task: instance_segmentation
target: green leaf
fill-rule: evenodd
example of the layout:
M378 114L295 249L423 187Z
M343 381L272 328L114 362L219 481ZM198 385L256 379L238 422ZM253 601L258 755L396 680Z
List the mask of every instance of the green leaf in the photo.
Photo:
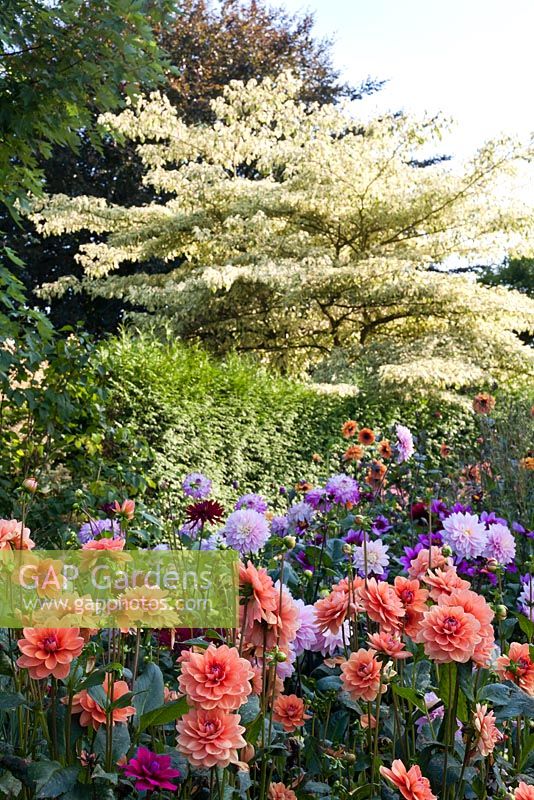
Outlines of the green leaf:
M137 716L140 717L155 709L161 708L164 702L164 682L161 670L155 663L150 662L145 665L142 673L138 677L133 685L134 697L133 703L136 709Z
M114 764L128 752L131 743L128 728L124 723L118 723L110 727L111 734L113 738L112 743L112 760ZM105 725L101 725L96 734L93 745L93 752L104 759L106 751L106 735L109 731Z
M16 693L2 692L0 695L0 711L6 711L18 708L20 706L25 705L28 707L30 707L25 698L22 694Z
M391 688L394 694L408 700L419 709L422 713L427 714L427 707L424 699L420 697L414 689L394 683L392 683Z
M154 725L164 725L179 719L188 711L189 707L186 698L183 697L179 699L163 705L146 713L141 715L139 719L139 731L141 732Z

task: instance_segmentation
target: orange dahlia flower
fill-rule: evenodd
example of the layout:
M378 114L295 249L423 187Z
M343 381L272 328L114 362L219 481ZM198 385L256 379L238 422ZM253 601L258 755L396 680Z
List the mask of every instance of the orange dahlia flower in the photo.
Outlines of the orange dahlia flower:
M497 743L503 740L504 736L497 728L495 724L495 717L493 711L488 712L487 705L482 705L477 702L475 711L473 715L473 722L477 737L475 746L482 756L485 757L492 753Z
M246 746L246 742L242 735L246 730L240 723L240 715L226 712L221 709L201 709L193 708L177 722L176 727L178 732L177 741L177 747L193 766L208 768L216 766L225 768L231 763L239 763L238 750Z
M51 675L57 678L64 678L69 674L71 662L81 654L85 641L80 635L79 628L23 628L23 639L18 640L18 646L23 655L18 658L17 665L22 668L27 668L31 677L37 680L47 677Z
M305 708L303 700L295 694L287 695L282 694L276 700L273 706L273 720L281 724L286 732L291 732L304 725L306 720L310 718L310 715L305 714Z
M297 800L296 794L289 788L282 783L271 783L269 787L268 794L268 800Z
M357 432L359 427L357 422L353 420L348 420L342 425L341 430L342 436L347 439L352 438Z
M480 632L481 626L479 622L473 615L468 613L460 606L447 606L435 605L425 613L415 640L419 643L423 643L425 652L428 657L438 663L448 663L453 661L465 664L473 655L476 646L481 640Z
M381 457L387 460L392 457L392 449L389 441L384 439L379 443L378 447L378 451Z
M371 446L375 441L375 435L372 429L367 427L363 427L358 433L358 440L361 444Z
M512 681L530 695L534 695L534 664L530 658L529 647L528 643L522 644L513 641L510 646L509 653L498 658L496 662L497 672L500 678Z
M365 585L360 588L359 592L362 604L369 617L374 621L379 623L384 630L389 631L400 628L405 612L403 605L394 588L384 581L378 581L374 578L370 578Z
M398 759L393 761L390 769L383 766L380 767L380 773L397 788L406 800L437 800L437 797L432 793L429 780L423 776L418 765L414 765L408 771L401 760Z
M479 414L486 415L490 414L493 409L495 408L496 402L495 398L491 394L482 392L478 394L474 397L472 405L475 412Z
M106 724L106 711L85 689L73 696L72 714L80 713L80 724L98 730L101 724ZM107 674L102 685L109 702L112 703L118 700L130 691L127 682L121 680L112 682ZM111 715L111 723L126 723L129 717L135 714L135 708L130 705L113 709Z
M376 657L376 650L360 648L358 651L351 653L349 659L341 665L343 687L350 694L353 699L358 700L374 701L380 690L382 665ZM386 691L386 687L382 685L382 692Z
M349 446L343 455L343 460L349 462L356 462L361 460L364 454L363 448L358 445Z
M179 690L186 695L191 705L196 705L206 709L219 708L225 711L237 710L246 701L252 690L251 683L254 673L249 662L240 656L237 648L224 645L217 647L211 643L203 653L192 653L189 659L182 664L182 672L179 679Z

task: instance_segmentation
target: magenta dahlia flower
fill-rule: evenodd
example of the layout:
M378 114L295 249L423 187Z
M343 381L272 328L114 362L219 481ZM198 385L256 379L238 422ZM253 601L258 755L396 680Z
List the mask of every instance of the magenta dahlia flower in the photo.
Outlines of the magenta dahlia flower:
M124 776L134 779L136 791L153 791L157 789L177 790L176 784L171 782L172 778L180 777L180 771L171 767L171 757L167 755L159 755L141 746L137 750L136 756L130 759L124 767Z

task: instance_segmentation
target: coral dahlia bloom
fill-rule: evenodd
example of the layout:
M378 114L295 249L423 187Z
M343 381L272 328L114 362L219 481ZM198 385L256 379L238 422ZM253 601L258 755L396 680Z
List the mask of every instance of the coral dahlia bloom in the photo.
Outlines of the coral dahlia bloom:
M445 570L442 569L430 570L426 573L423 579L425 583L430 587L430 597L437 603L442 595L451 595L454 590L459 589L469 589L470 585L468 581L462 579L458 575L455 567L450 567Z
M421 587L419 580L415 579L411 580L402 576L396 576L394 582L394 590L401 601L405 609L409 609L414 612L422 613L427 610L426 602L428 598L428 591Z
M81 636L79 628L23 628L23 639L18 640L18 646L23 655L18 658L17 665L22 668L27 668L31 677L37 680L47 677L51 675L57 678L64 678L69 674L71 662L81 654L85 642Z
M268 794L268 800L297 800L296 794L282 783L271 783L269 787Z
M311 717L306 714L303 700L296 695L291 695L280 695L276 700L273 706L273 720L281 724L286 732L292 732L304 725L306 720Z
M404 607L394 588L384 581L378 582L375 578L367 579L367 584L361 587L359 591L362 604L369 617L374 621L379 623L384 630L389 631L400 628L402 624L402 619L405 614Z
M518 786L515 790L513 796L515 800L534 800L534 785L527 784L524 782L520 782Z
M473 718L474 727L477 735L476 744L477 749L484 758L492 753L497 743L503 740L504 736L497 728L495 724L495 717L493 711L488 712L487 705L482 705L477 703Z
M452 558L444 556L440 548L436 546L432 546L430 550L423 548L411 562L408 572L411 579L422 579L429 569L446 569L452 565Z
M347 617L347 613L349 609L349 594L341 591L332 591L328 596L317 601L314 606L317 626L321 632L329 631L334 634L338 633L343 623Z
M380 632L368 635L368 642L371 648L375 649L376 651L397 659L404 659L410 657L411 653L404 649L404 644L400 637L390 632Z
M240 657L237 648L224 645L217 647L212 644L202 653L191 653L190 657L182 664L182 671L179 681L180 690L186 695L191 705L196 705L206 709L219 708L226 711L236 710L246 701L252 690L251 680L254 676L250 663L245 659Z
M351 653L349 659L341 665L343 688L356 700L362 699L368 701L375 701L380 689L382 665L376 657L376 650L360 648L358 651ZM386 687L382 686L382 692L386 691Z
M284 587L281 592L279 586L275 585L274 592L276 603L274 614L271 612L268 619L260 622L249 623L248 616L243 633L244 637L247 642L257 647L270 649L276 645L286 652L291 642L295 639L300 624L299 609L289 593Z
M497 673L501 679L509 680L513 682L530 695L534 695L534 664L530 658L529 647L528 643L522 644L513 641L510 646L509 653L498 658L496 662Z
M4 519L0 519L0 550L32 550L36 545L30 537L30 529L22 526L24 525L15 519L8 520Z
M101 551L99 550L121 551L124 549L125 539L121 537L111 538L105 537L100 539L94 539L87 542L82 546L82 550L94 550Z
M448 663L454 661L465 664L473 655L476 646L481 640L480 631L481 627L480 623L473 615L468 613L460 606L447 606L435 605L426 612L420 625L420 629L415 639L416 642L423 643L425 652L428 657L438 663Z
M72 711L73 714L81 713L80 724L98 730L101 724L106 724L106 713L104 708L89 694L87 690L83 690L73 696ZM109 702L114 702L118 700L130 691L127 682L122 680L116 681L112 685L108 674L104 680L102 686L108 698ZM116 723L126 723L129 717L135 714L135 709L132 705L113 709L111 719L112 726Z
M381 766L380 773L395 786L406 800L437 800L437 797L432 793L429 780L423 776L418 765L414 765L408 771L401 760L397 759L392 762L391 769Z
M278 604L278 597L272 579L264 568L258 569L249 561L246 567L241 563L239 564L240 602L240 625L250 626L254 623L264 621L272 625L276 620L275 611Z
M455 589L450 596L441 595L438 605L449 606L461 606L466 613L470 614L477 619L481 626L479 632L480 640L476 645L472 657L474 662L480 666L487 666L494 646L494 631L492 623L494 613L484 597L469 589Z
M179 720L176 725L178 733L177 740L178 749L183 753L193 766L209 768L216 766L225 768L231 763L239 763L238 750L246 746L246 742L242 735L246 730L240 723L240 714L229 713L219 709L198 709L194 708Z

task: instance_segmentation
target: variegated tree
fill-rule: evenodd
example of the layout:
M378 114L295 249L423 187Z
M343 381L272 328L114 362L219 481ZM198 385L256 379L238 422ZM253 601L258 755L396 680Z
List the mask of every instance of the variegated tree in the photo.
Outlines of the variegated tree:
M129 315L136 322L168 323L183 339L200 341L218 353L236 350L254 353L289 372L313 374L318 381L352 381L361 370L371 371L385 385L423 391L436 387L459 387L533 371L534 355L516 333L534 328L534 302L520 293L480 286L469 276L450 273L451 258L462 263L494 263L507 253L532 254L534 223L533 211L514 197L514 174L530 159L531 150L507 139L485 145L471 162L459 168L446 161L422 167L420 162L440 136L440 120L415 121L396 114L363 124L347 110L332 106L306 106L297 100L298 82L288 73L261 83L232 83L213 105L217 120L212 126L186 125L163 97L154 94L116 116L105 114L101 121L115 135L137 140L146 171L145 181L157 189L162 200L143 207L116 207L93 197L52 196L34 207L33 217L43 235L88 229L95 239L81 248L79 258L85 269L84 286L99 295L123 298L135 311ZM121 265L143 264L158 258L167 264L166 272L120 275ZM52 295L78 285L70 278L42 289Z

